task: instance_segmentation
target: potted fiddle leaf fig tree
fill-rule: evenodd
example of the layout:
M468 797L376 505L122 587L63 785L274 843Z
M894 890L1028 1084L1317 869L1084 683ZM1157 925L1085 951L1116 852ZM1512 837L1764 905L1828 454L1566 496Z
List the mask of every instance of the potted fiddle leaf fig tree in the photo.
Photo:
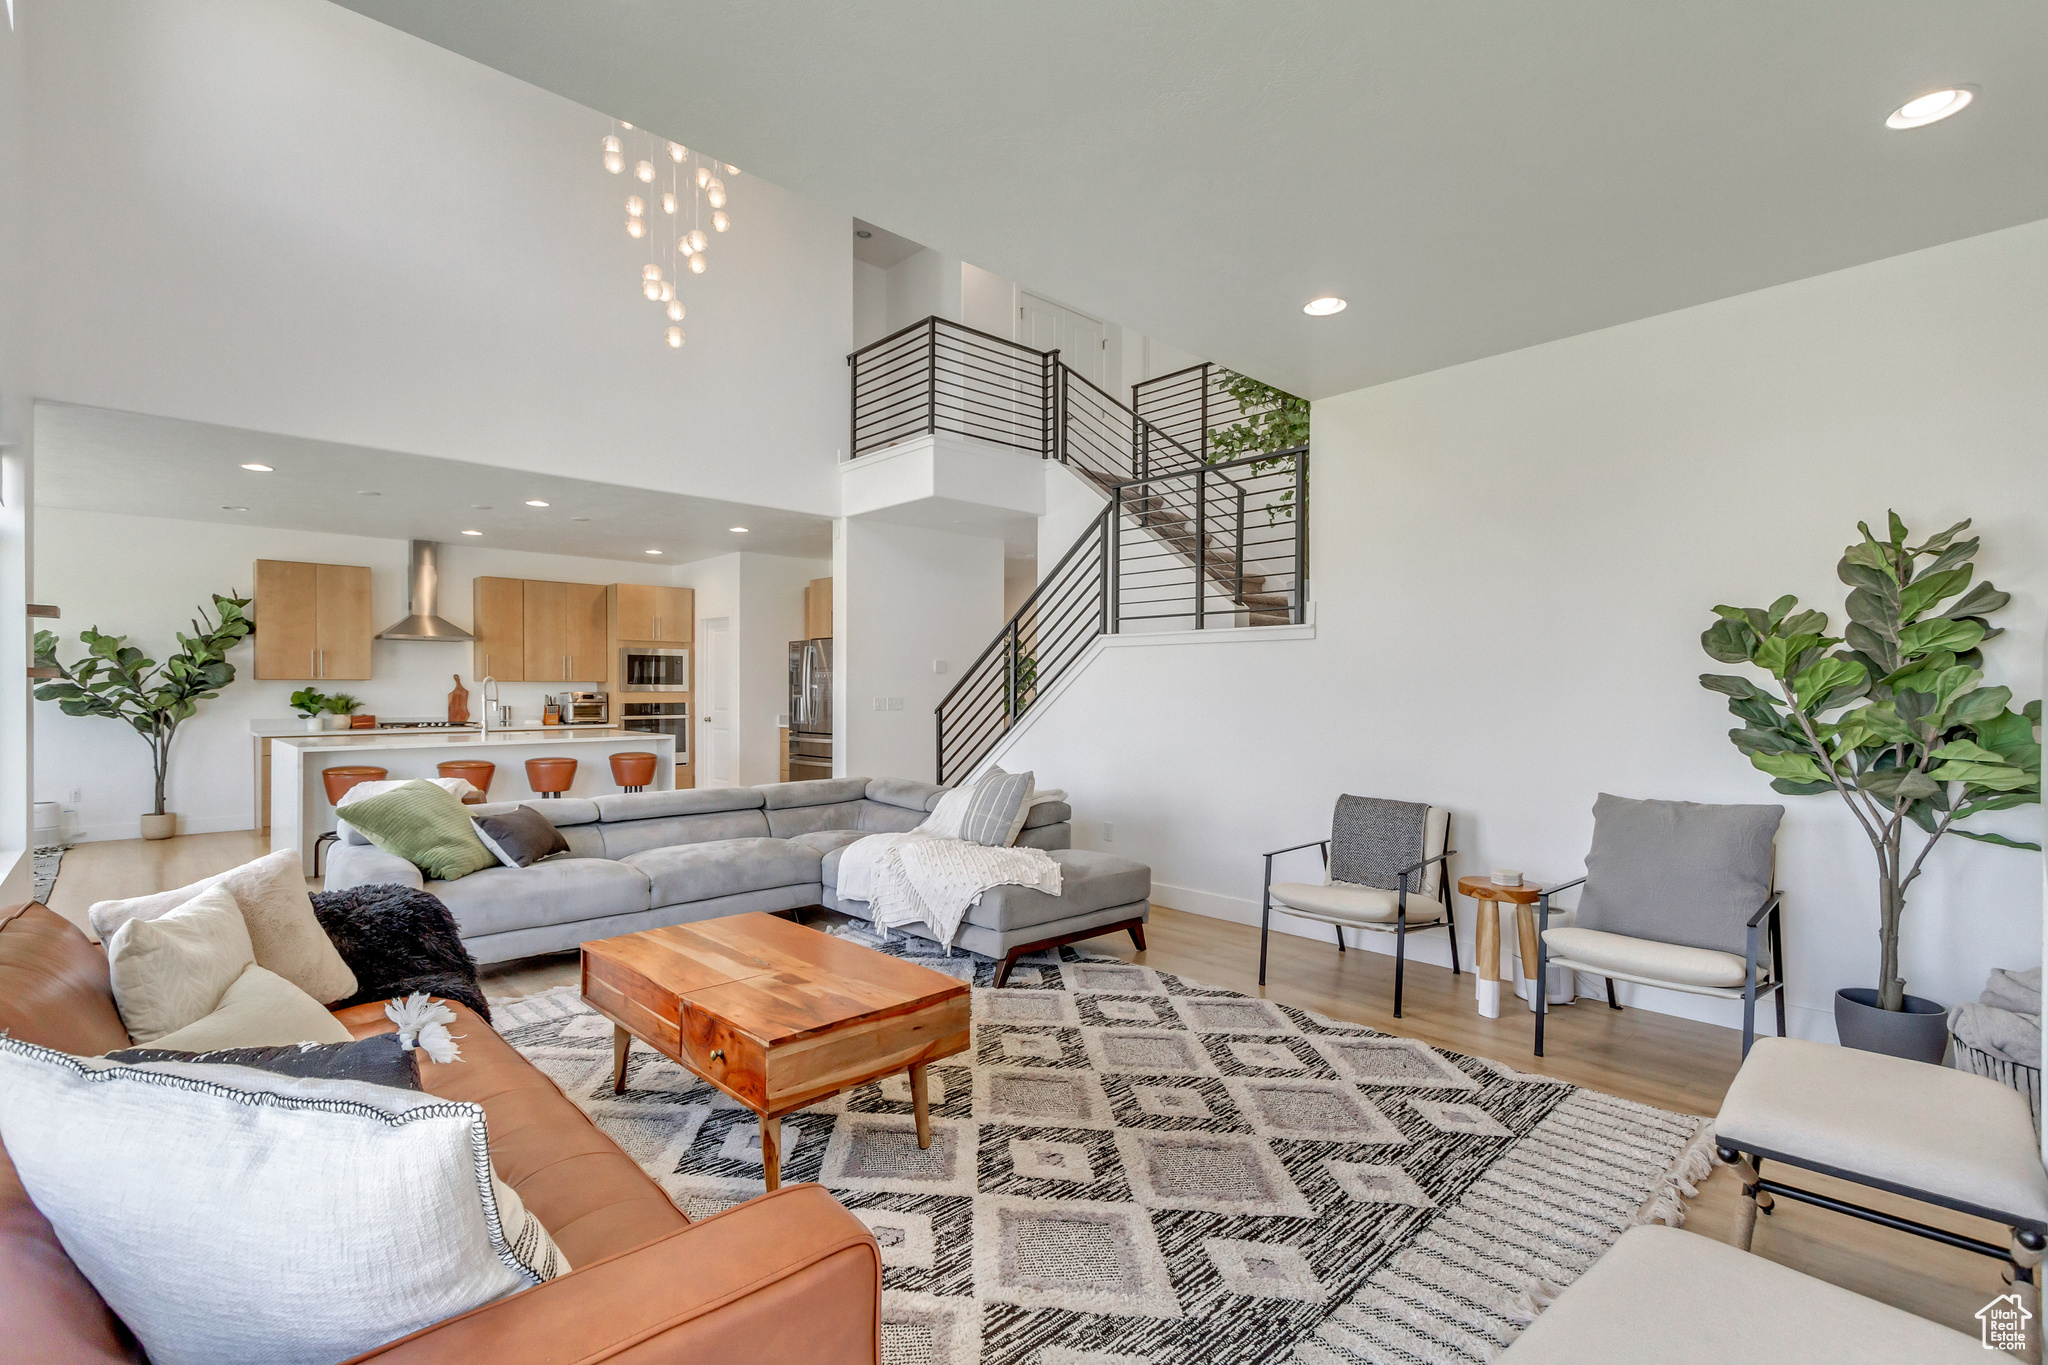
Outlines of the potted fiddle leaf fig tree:
M213 698L235 678L235 667L227 661L226 653L254 631L255 623L244 613L251 599L213 594L217 623L208 620L204 608L192 623L194 634L177 633L179 649L159 665L120 635L105 634L93 627L79 634L88 652L76 665L66 666L56 659L57 635L39 630L34 638L37 667L55 670L60 678L35 688L35 699L56 701L65 715L102 716L128 724L150 745L154 770L154 807L140 819L144 839L164 839L175 833L176 816L166 812L166 783L173 741L179 725L195 713L199 701Z
M1978 538L1962 538L1968 519L1915 545L1899 515L1891 513L1885 540L1858 523L1861 541L1847 548L1836 572L1849 589L1842 637L1829 636L1828 617L1785 595L1766 608L1715 607L1719 620L1701 636L1706 653L1723 662L1755 665L1771 675L1767 687L1739 675L1702 674L1702 686L1725 695L1742 725L1729 733L1734 743L1783 795L1834 794L1848 806L1876 859L1880 966L1876 988L1842 988L1834 1000L1838 1034L1845 1045L1940 1063L1947 1038L1944 1007L1906 992L1899 961L1899 933L1908 891L1945 835L2038 852L2040 846L1961 825L1976 815L2041 801L2040 699L2015 712L2009 687L1984 685L1982 645L2003 633L1987 619L2011 600L1988 581L1972 585Z

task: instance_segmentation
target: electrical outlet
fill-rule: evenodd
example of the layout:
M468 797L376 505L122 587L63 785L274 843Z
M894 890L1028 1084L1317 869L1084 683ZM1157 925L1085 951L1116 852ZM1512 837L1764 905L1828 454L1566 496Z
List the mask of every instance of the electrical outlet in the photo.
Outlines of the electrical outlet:
M873 697L873 708L877 713L886 710L886 698L879 696Z
M890 697L888 700L888 710L894 712L903 710L903 697Z
M68 796L69 803L75 806L82 802L82 788L73 788Z
M1111 822L1104 822L1102 825L1102 839L1104 843L1114 842L1115 832L1115 825Z
M938 674L943 674L947 672L950 663L945 659L934 659L932 666L933 673Z

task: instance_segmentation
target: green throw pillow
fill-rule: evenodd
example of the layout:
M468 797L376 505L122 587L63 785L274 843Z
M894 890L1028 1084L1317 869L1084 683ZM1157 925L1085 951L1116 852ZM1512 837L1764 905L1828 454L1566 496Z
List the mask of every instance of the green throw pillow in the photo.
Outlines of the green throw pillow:
M498 859L476 835L468 809L448 790L424 780L414 780L390 791L348 804L340 812L342 819L365 835L376 847L415 864L429 879L455 880L498 864Z

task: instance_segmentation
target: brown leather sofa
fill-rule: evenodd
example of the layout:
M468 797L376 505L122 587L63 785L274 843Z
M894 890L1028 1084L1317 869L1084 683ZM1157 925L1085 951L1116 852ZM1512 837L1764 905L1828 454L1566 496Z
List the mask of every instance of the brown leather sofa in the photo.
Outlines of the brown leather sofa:
M497 1171L547 1227L574 1269L570 1274L415 1333L358 1358L384 1365L490 1361L497 1365L606 1361L632 1365L680 1365L684 1362L805 1362L809 1365L879 1365L880 1255L868 1229L817 1185L792 1185L695 1224L547 1078L475 1015L455 1004L463 1059L445 1067L420 1058L425 1089L484 1106ZM7 1360L87 1365L144 1359L133 1338L67 1256L0 1149L0 1316ZM76 1055L95 1055L130 1045L114 1004L104 954L67 920L34 904L0 910L0 1031ZM336 1014L358 1037L391 1030L380 1005L364 1005Z

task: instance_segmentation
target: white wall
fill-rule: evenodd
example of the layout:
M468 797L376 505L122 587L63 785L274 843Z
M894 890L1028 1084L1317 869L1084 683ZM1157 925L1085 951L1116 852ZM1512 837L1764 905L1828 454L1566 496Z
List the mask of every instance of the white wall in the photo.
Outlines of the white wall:
M30 124L26 5L16 4L13 19L0 34L0 905L29 899L30 794L33 765L32 729L29 721L28 644L31 629L23 608L33 592L30 506L33 460L32 265L29 182Z
M38 397L548 472L828 514L835 510L835 453L845 442L851 296L847 217L751 176L729 177L734 230L715 238L706 275L682 277L688 345L676 352L661 342L666 321L638 292L643 248L623 235L624 196L642 186L599 165L610 118L320 0L104 0L36 6L34 93ZM693 129L661 130L691 144Z
M1004 547L1001 538L958 534L855 517L835 522L835 657L834 661L835 775L896 776L932 781L935 773L935 706L1003 624ZM899 700L901 709L876 710L876 698ZM946 659L947 672L934 673L933 660Z
M126 635L159 663L214 591L253 592L253 562L260 557L364 565L372 569L372 620L378 630L406 615L406 542L46 508L37 509L36 576L42 594L62 608L59 657L69 664L83 656L77 634L88 626ZM308 683L255 679L253 640L231 652L238 679L181 726L173 750L168 802L186 833L249 828L253 809L250 721L291 718L290 694ZM137 838L139 817L152 803L148 747L131 729L104 718L64 716L55 702L35 702L36 799L70 802L73 789L83 793L70 827L79 839ZM375 641L370 681L311 684L327 693L345 691L361 699L366 711L388 717L440 717L459 670L475 716L481 703L469 644ZM441 615L466 630L473 625L473 578L482 575L593 583L677 581L678 568L451 545L441 547ZM500 683L500 700L514 707L514 724L538 723L544 694L561 685Z
M832 562L752 553L735 553L678 566L677 583L696 589L697 640L705 638L704 620L724 616L731 621L735 694L731 784L740 786L770 783L780 780L780 723L788 708L788 643L804 637L804 588L813 579L832 576ZM693 744L701 749L706 731L703 720L708 684L702 673L703 657L699 652L694 661L699 669ZM699 785L706 785L706 771L700 760L695 773Z
M1454 809L1459 872L1509 866L1555 881L1581 872L1595 794L1787 805L1780 849L1795 1033L1831 1039L1833 991L1873 981L1877 956L1873 855L1836 799L1778 797L1724 737L1733 720L1695 676L1722 670L1696 643L1715 603L1762 604L1787 591L1843 619L1834 565L1860 517L1879 523L1892 506L1923 534L1970 515L1985 542L1979 572L2013 594L1990 670L2023 701L2040 695L2048 545L2048 225L2046 221L1320 401L1312 468L1314 640L1121 647L1106 651L1000 761L1075 793L1077 843L1099 847L1102 821L1116 823L1114 851L1150 861L1160 902L1255 920L1262 851L1318 836L1340 791L1431 801ZM1949 839L1910 895L1903 952L1909 991L1947 1002L1975 997L1989 968L2041 961L2042 862L2037 856ZM2036 839L2039 810L1985 816L1980 827ZM1734 1022L1732 1008L1661 993L1651 1006ZM1413 940L1418 957L1445 960L1439 936ZM1281 876L1314 875L1314 852Z
M856 259L853 263L853 331L852 348L857 351L890 334L888 285L889 270Z

